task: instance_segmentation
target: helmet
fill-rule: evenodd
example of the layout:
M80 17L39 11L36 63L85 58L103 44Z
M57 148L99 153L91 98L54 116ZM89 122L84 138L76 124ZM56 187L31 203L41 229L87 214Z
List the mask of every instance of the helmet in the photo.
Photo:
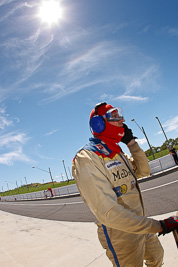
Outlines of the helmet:
M98 134L104 131L106 126L106 122L107 121L119 121L123 119L122 110L121 108L115 108L111 105L110 105L105 102L104 102L96 105L95 107L92 111L90 115L90 127L92 130L94 135ZM104 120L106 119L106 121Z

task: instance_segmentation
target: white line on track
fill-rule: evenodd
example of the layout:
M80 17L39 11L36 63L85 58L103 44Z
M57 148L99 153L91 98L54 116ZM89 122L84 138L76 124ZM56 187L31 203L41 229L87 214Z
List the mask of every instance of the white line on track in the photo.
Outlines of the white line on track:
M17 205L21 205L24 206L22 205L35 206L50 206L48 205L52 206L56 206L69 205L81 204L85 203L81 201L81 202L62 203L57 203L56 204L54 203L49 204L51 203L45 203L47 204L43 203L34 204L30 203L31 204L27 203L13 203L3 202L3 204Z
M161 185L151 188L143 190L140 192L144 192L156 189L162 187L172 184L178 182L178 180L173 181L162 185Z

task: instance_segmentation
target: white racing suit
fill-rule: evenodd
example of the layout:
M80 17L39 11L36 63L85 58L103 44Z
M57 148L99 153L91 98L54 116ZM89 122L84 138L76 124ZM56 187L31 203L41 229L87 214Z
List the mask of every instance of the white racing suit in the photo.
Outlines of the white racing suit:
M160 223L153 219L145 217L143 203L141 193L134 172L139 177L147 176L151 173L148 162L144 152L140 148L137 143L129 147L131 153L133 158L133 162L127 159L121 151L120 155L108 148L104 142L96 138L90 138L90 143L81 149L76 155L73 161L72 168L72 173L78 187L80 193L84 201L98 220L98 236L101 243L113 265L119 267L143 267L143 260L146 260L147 266L158 267L162 266L163 256L163 249L155 233L160 230Z

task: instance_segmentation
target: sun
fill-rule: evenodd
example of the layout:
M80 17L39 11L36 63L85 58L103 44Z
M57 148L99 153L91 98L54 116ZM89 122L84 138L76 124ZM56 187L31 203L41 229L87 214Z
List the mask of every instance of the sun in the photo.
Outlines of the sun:
M42 22L47 23L50 27L53 24L57 24L60 19L61 19L62 15L62 9L60 5L59 0L47 0L42 2L39 9L39 13L38 15Z

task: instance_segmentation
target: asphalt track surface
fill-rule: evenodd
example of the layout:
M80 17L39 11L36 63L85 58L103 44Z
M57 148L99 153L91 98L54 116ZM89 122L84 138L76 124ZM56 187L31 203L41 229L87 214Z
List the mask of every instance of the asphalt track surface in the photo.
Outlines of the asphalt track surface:
M32 201L8 202L0 202L0 210L24 216L43 219L60 221L83 222L92 222L97 221L95 217L90 211L86 204L82 200L80 196L65 198L60 198L44 200ZM178 210L178 171L159 177L152 179L147 179L139 180L139 182L142 193L145 209L146 216L150 216L159 215L177 210Z

